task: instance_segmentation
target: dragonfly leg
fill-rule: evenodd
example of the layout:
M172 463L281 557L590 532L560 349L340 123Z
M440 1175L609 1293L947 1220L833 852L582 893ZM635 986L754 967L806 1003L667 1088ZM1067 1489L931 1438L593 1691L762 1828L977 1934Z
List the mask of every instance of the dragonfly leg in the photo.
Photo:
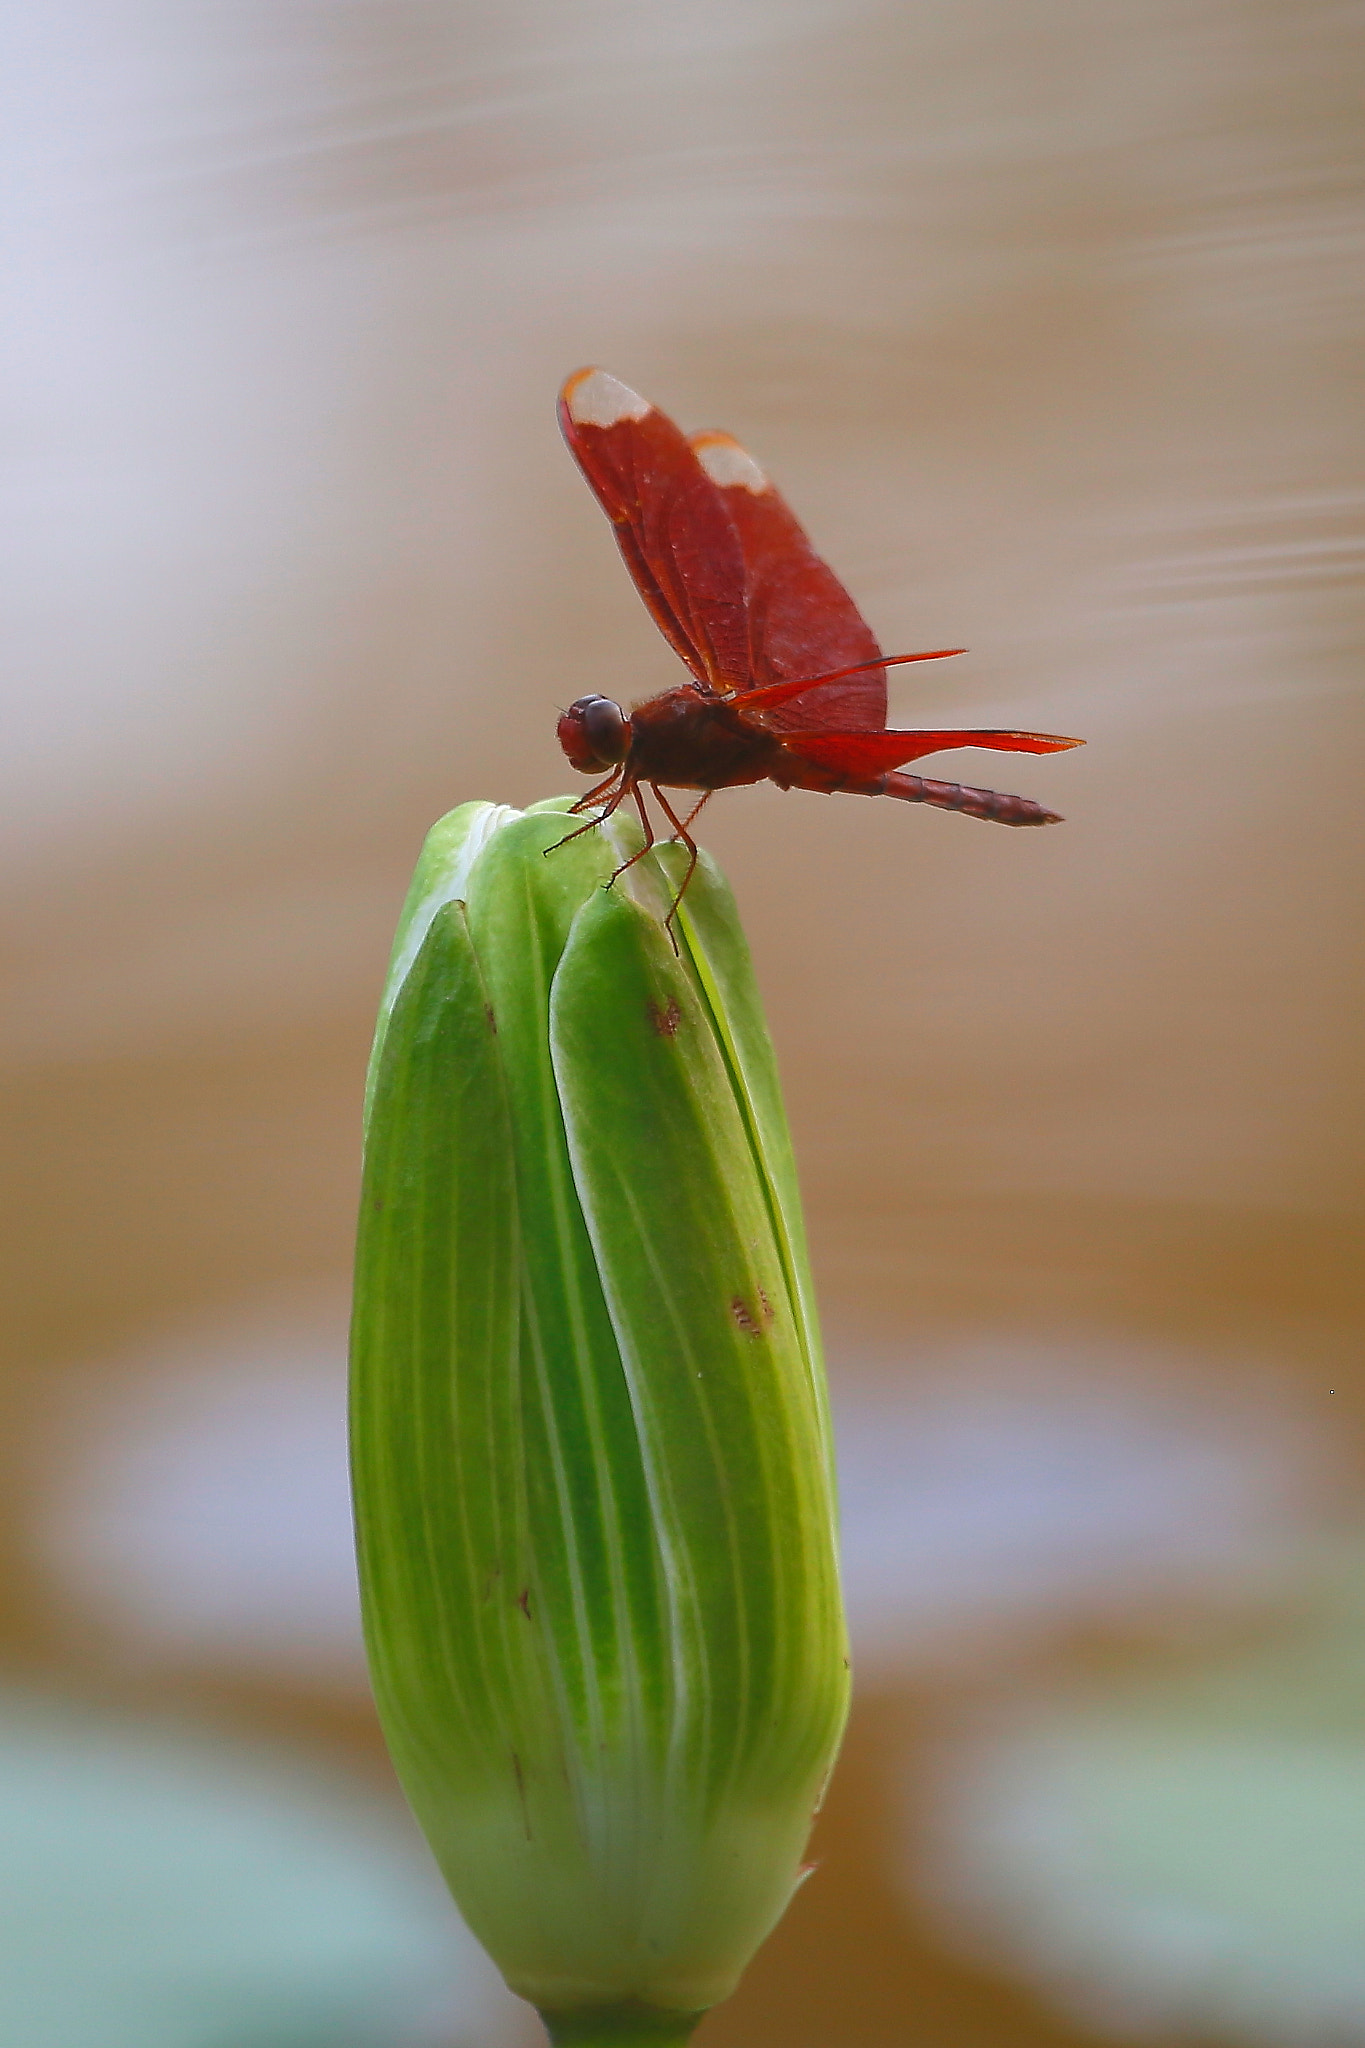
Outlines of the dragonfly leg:
M645 834L645 842L639 850L620 865L608 880L607 886L612 887L618 878L645 856L655 844L655 836L639 784L635 783L630 786Z
M614 811L632 785L623 779L620 786L609 796L600 812L543 851L546 856L602 824ZM570 815L579 810L602 790L609 788L617 771L613 771L613 775L573 806Z
M679 836L685 837L688 833L692 824L702 809L715 793L715 790L706 790L689 812L682 825L679 829Z
M601 781L586 792L575 801L570 808L570 814L580 813L612 787L621 771L618 765Z
M689 858L684 878L665 921L665 927L677 950L676 939L673 934L672 927L683 897L691 880L699 858L699 850L688 829L700 810L714 792L706 791L689 813L685 821L680 821L657 784L651 784L655 797L675 830L675 837L688 848Z

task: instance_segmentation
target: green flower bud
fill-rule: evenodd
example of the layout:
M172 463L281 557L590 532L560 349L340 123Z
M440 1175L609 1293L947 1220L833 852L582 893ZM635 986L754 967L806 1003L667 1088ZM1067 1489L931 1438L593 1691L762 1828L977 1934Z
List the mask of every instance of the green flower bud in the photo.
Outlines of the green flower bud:
M701 2012L726 1994L787 1904L845 1720L848 1684L826 1395L795 1175L772 1054L732 896L705 856L680 907L676 953L662 921L682 877L680 847L648 855L609 889L602 886L639 840L613 824L565 844L567 799L524 812L466 804L430 833L403 913L371 1064L353 1335L352 1441L358 1548L369 1657L381 1720L403 1785L466 1920L559 2043L685 2042Z

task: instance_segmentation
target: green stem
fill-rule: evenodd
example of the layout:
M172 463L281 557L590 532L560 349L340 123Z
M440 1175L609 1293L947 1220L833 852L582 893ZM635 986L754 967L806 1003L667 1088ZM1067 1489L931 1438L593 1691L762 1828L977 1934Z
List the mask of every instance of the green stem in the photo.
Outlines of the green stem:
M554 2048L684 2048L704 2014L700 2012L684 2013L632 2002L608 2007L581 2008L560 2012L540 2012Z

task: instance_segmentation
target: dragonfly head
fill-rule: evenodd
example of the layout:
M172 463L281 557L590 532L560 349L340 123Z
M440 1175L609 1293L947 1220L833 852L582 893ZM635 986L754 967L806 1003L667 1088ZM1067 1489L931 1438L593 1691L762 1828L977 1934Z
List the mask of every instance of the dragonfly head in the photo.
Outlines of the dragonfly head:
M571 765L581 772L587 773L611 767L623 761L629 746L631 733L630 722L617 703L600 695L588 695L578 699L560 717L557 728L559 742Z

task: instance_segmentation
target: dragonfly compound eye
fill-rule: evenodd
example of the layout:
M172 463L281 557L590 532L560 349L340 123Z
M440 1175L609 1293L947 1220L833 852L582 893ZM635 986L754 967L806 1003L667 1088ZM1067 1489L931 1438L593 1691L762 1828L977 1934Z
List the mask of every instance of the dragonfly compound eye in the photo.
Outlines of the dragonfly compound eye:
M629 724L619 705L612 700L600 697L589 701L584 708L583 717L584 733L603 765L615 764L624 759L629 740Z
M629 723L618 704L599 695L590 695L576 700L560 718L557 729L559 741L572 766L584 773L615 765L624 759L629 741Z

